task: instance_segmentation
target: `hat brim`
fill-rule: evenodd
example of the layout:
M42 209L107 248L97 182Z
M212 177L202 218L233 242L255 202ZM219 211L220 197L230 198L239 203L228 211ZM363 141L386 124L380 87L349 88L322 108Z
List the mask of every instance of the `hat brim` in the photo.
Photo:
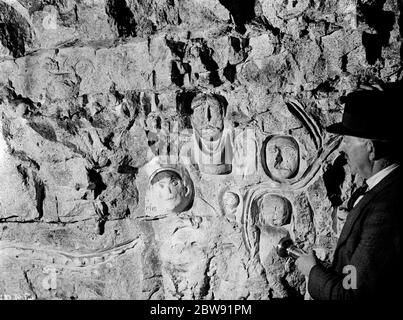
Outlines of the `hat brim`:
M354 135L355 132L352 130L346 127L340 122L339 123L335 123L331 125L326 128L326 131L333 134L344 135Z
M346 136L350 136L368 139L381 140L389 141L394 139L390 136L384 136L373 134L369 134L365 132L356 131L346 127L341 122L330 125L326 129L326 131L333 134L341 135Z

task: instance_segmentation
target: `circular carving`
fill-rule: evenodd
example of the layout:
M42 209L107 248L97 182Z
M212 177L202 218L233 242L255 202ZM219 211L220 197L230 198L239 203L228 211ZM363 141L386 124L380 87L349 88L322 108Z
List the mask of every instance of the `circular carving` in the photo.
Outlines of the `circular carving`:
M296 140L290 136L271 136L264 142L262 150L262 162L263 168L267 175L274 180L278 181L282 181L293 178L298 174L300 158L299 146Z
M275 194L264 194L259 197L253 201L252 207L252 211L254 223L257 227L270 226L279 227L284 225L290 223L291 216L292 212L292 206L289 200L282 196Z
M153 193L155 197L154 200L159 202L159 205L166 210L176 212L180 212L179 208L183 209L183 205L186 200L186 194L188 191L187 187L184 182L180 175L176 172L171 170L165 170L156 174L150 182Z
M189 209L193 203L194 195L194 186L191 178L187 170L181 166L173 164L167 164L162 157L156 157L146 165L146 172L148 175L149 183L146 195L145 207L148 215L156 216L160 214L179 213Z
M238 207L240 203L240 199L239 195L231 191L226 191L223 195L222 200L225 213L231 215L235 215L236 209Z

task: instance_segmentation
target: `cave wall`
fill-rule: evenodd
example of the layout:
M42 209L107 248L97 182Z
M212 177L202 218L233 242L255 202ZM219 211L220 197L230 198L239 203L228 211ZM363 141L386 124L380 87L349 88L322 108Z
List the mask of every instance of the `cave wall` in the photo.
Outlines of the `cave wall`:
M258 0L254 1L198 0L0 0L0 295L38 299L236 299L307 298L304 278L296 271L292 260L278 257L274 247L282 237L289 236L303 249L314 247L319 257L329 262L346 214L346 200L358 182L337 152L340 139L326 133L323 128L341 118L340 97L365 83L376 83L401 81L401 1L395 0ZM191 99L203 92L217 102L217 113L211 115L220 125L220 143L213 153L229 157L225 163L203 164L201 160L183 161L182 155L195 154L195 114ZM150 178L160 168L175 169L189 192L173 210L167 210L153 190Z

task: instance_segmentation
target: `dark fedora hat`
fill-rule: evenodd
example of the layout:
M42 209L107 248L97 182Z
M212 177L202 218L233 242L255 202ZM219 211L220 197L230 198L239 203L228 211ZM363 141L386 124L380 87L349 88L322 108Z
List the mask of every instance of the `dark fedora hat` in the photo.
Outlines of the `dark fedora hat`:
M398 107L399 103L397 91L369 90L357 90L343 97L341 101L345 106L341 122L330 125L326 129L328 132L341 135L346 135L370 139L390 141L397 139L398 135L399 120Z

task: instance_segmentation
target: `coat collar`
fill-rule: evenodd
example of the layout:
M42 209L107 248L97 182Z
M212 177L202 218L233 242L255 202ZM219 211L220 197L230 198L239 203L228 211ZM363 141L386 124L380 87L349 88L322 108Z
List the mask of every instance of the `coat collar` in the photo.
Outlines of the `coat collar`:
M351 211L348 215L337 244L336 249L334 256L336 256L338 249L342 246L349 236L351 232L353 226L356 221L363 211L363 210L379 192L393 182L399 177L401 170L400 166L392 172L377 184L374 188L367 192L364 196L358 203Z

